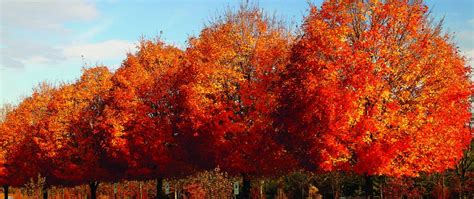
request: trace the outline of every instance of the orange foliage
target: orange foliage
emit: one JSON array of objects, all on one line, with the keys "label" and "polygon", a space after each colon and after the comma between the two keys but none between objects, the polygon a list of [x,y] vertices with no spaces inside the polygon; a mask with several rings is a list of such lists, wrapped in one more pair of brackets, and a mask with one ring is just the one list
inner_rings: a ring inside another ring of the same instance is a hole
[{"label": "orange foliage", "polygon": [[138,47],[139,51],[135,54],[129,54],[123,64],[114,75],[113,79],[114,87],[111,93],[109,106],[107,110],[107,124],[111,127],[109,130],[113,136],[113,145],[127,160],[130,167],[129,174],[133,178],[158,178],[178,176],[186,174],[189,169],[184,162],[185,158],[181,147],[176,144],[176,137],[180,135],[179,127],[182,117],[181,95],[180,88],[186,81],[185,73],[182,69],[182,51],[172,46],[166,45],[159,40],[154,41],[142,40]]},{"label": "orange foliage", "polygon": [[469,101],[471,83],[468,78],[469,70],[464,59],[449,40],[449,36],[442,34],[440,26],[432,24],[427,15],[427,9],[425,5],[417,1],[410,3],[406,1],[380,1],[331,0],[324,2],[320,10],[313,5],[303,27],[304,33],[294,47],[291,64],[285,81],[282,101],[290,103],[282,111],[289,114],[284,118],[290,137],[303,139],[300,153],[309,154],[311,164],[323,170],[354,170],[359,173],[415,176],[421,172],[438,172],[452,167],[461,158],[463,149],[469,144],[471,137],[467,124],[470,118]]},{"label": "orange foliage", "polygon": [[114,74],[105,65],[85,69],[80,79],[70,84],[63,84],[56,88],[44,83],[5,116],[0,123],[0,184],[20,186],[39,173],[46,178],[47,185],[71,185],[89,183],[95,192],[98,181],[158,179],[180,177],[194,172],[218,167],[229,174],[243,174],[243,186],[250,186],[248,177],[280,174],[299,167],[314,171],[354,171],[362,174],[396,176],[417,176],[420,172],[433,173],[454,167],[473,136],[467,125],[471,116],[469,100],[473,83],[469,79],[470,70],[465,60],[439,25],[433,23],[427,15],[427,7],[420,1],[392,0],[326,0],[321,7],[311,6],[309,15],[304,20],[301,35],[295,36],[284,24],[255,7],[243,4],[237,12],[230,11],[204,28],[197,37],[190,38],[185,51],[159,41],[141,40],[136,53],[130,54]]},{"label": "orange foliage", "polygon": [[33,90],[33,94],[29,97],[25,98],[18,106],[7,114],[5,119],[1,124],[0,130],[1,134],[0,145],[2,149],[1,156],[0,183],[16,186],[21,186],[31,178],[36,177],[38,173],[42,173],[53,181],[55,177],[51,176],[54,169],[49,163],[49,153],[42,148],[44,136],[38,124],[48,115],[47,106],[56,90],[50,85],[46,83],[41,83],[38,87]]},{"label": "orange foliage", "polygon": [[281,22],[265,14],[257,8],[245,4],[236,12],[228,11],[223,17],[219,18],[202,30],[200,36],[189,40],[190,45],[186,52],[187,68],[195,73],[193,81],[187,86],[188,95],[187,100],[190,112],[187,116],[192,120],[192,130],[188,132],[190,138],[197,149],[194,155],[199,162],[195,164],[205,164],[204,168],[212,168],[218,166],[226,172],[234,173],[244,173],[256,175],[273,174],[279,170],[287,170],[292,168],[292,162],[285,150],[272,139],[274,133],[272,115],[277,104],[277,83],[281,73],[287,63],[293,35],[285,28]]},{"label": "orange foliage", "polygon": [[111,80],[112,74],[105,66],[99,66],[84,70],[80,79],[73,84],[67,84],[62,86],[53,98],[48,107],[51,113],[45,122],[43,127],[44,135],[48,134],[51,136],[43,141],[45,147],[49,147],[48,152],[53,159],[57,169],[55,175],[62,180],[62,184],[80,184],[92,181],[108,179],[113,179],[113,174],[115,170],[120,168],[118,165],[115,167],[106,166],[112,164],[108,149],[110,148],[111,136],[103,128],[105,101],[113,84]]}]

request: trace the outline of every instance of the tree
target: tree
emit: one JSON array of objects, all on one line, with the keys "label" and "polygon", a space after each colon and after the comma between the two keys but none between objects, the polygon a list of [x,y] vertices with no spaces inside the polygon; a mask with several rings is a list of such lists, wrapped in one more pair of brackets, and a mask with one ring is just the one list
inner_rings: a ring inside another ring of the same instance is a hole
[{"label": "tree", "polygon": [[23,186],[29,179],[34,178],[39,174],[47,178],[43,192],[47,194],[47,188],[57,182],[53,172],[54,168],[50,163],[50,152],[41,147],[45,144],[41,141],[44,137],[43,132],[39,125],[44,119],[48,117],[48,112],[47,107],[53,95],[57,89],[49,84],[43,82],[38,87],[33,90],[33,94],[25,99],[14,109],[9,111],[4,118],[1,128],[1,135],[0,143],[2,148],[1,159],[2,161],[0,177],[6,193],[9,186]]},{"label": "tree", "polygon": [[72,84],[62,86],[49,105],[51,116],[45,123],[45,131],[50,132],[51,136],[46,142],[48,146],[55,146],[53,156],[56,163],[56,175],[61,179],[63,184],[70,185],[74,185],[86,183],[90,186],[91,198],[96,199],[96,191],[100,181],[111,181],[115,179],[120,179],[124,169],[121,165],[116,165],[111,152],[112,140],[112,135],[105,131],[104,122],[104,110],[106,105],[105,100],[112,86],[112,73],[104,66],[91,67],[93,68],[84,69],[81,78],[76,82]]},{"label": "tree", "polygon": [[117,71],[113,77],[114,87],[111,92],[111,96],[108,110],[108,122],[112,125],[117,145],[121,144],[124,146],[119,146],[131,166],[128,173],[129,178],[141,180],[157,179],[157,194],[159,198],[163,197],[162,186],[163,178],[179,177],[190,174],[192,167],[186,163],[186,154],[183,149],[184,145],[178,145],[177,140],[182,134],[180,126],[184,119],[183,112],[183,105],[184,99],[181,94],[181,86],[187,82],[186,72],[182,67],[182,51],[175,47],[164,44],[159,38],[154,41],[148,40],[142,40],[138,47],[138,53],[130,54]]},{"label": "tree", "polygon": [[[8,178],[9,174],[7,173],[5,165],[6,161],[6,149],[5,140],[1,139],[0,141],[2,149],[0,152],[0,183],[2,186],[4,190],[5,199],[9,198],[8,197],[8,191],[9,187],[8,183],[9,179]],[[7,115],[11,113],[15,108],[13,105],[9,104],[3,104],[0,108],[0,122],[1,126],[0,127],[0,131],[3,139],[4,137],[5,139],[6,132],[4,132],[4,128],[3,124],[5,121],[7,117]]]},{"label": "tree", "polygon": [[292,62],[288,67],[280,100],[283,104],[279,111],[279,116],[283,124],[281,136],[290,140],[287,144],[299,158],[305,167],[326,171],[339,170],[351,170],[365,175],[416,176],[422,172],[439,172],[454,166],[471,140],[471,135],[467,125],[470,117],[469,104],[470,89],[472,85],[468,77],[470,70],[454,44],[450,43],[450,36],[443,34],[441,24],[433,24],[427,13],[427,7],[420,1],[404,1],[400,0],[382,1],[329,0],[324,2],[320,9],[311,5],[310,14],[305,18],[302,35],[293,49]]},{"label": "tree", "polygon": [[190,112],[187,117],[191,118],[192,130],[187,132],[193,151],[194,164],[201,168],[210,169],[217,166],[224,171],[234,175],[243,175],[243,198],[247,198],[250,191],[250,176],[274,175],[294,168],[292,159],[283,147],[272,138],[274,134],[272,113],[277,104],[277,82],[284,67],[288,62],[290,48],[293,36],[283,23],[278,20],[267,15],[256,7],[243,3],[237,12],[229,11],[206,26],[201,32],[199,36],[190,38],[185,57],[187,61],[186,67],[195,73],[194,79],[187,86],[187,98]]},{"label": "tree", "polygon": [[7,103],[3,104],[0,108],[0,122],[4,122],[8,114],[14,110],[15,108],[15,106],[11,104]]}]

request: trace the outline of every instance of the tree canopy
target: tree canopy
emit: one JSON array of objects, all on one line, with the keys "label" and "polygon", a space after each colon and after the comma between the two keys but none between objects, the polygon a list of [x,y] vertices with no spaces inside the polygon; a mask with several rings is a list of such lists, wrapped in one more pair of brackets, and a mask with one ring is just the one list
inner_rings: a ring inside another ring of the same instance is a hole
[{"label": "tree canopy", "polygon": [[163,179],[179,177],[216,168],[234,175],[242,175],[245,180],[252,177],[273,176],[299,169],[315,172],[348,171],[366,175],[403,176],[417,176],[422,173],[438,172],[455,167],[471,142],[473,132],[469,129],[471,88],[470,67],[440,23],[436,23],[429,15],[427,6],[421,1],[392,0],[388,1],[326,0],[321,7],[311,5],[299,31],[294,31],[284,22],[254,6],[245,3],[236,11],[229,10],[206,25],[199,35],[190,37],[185,50],[168,44],[159,38],[152,40],[142,39],[137,46],[138,52],[129,54],[115,72],[104,66],[85,68],[77,81],[56,86],[44,83],[37,88],[17,106],[6,106],[1,110],[0,141],[0,184],[7,186],[21,186],[39,174],[46,177],[47,185],[74,185],[88,183],[94,194],[100,182],[106,181]]}]

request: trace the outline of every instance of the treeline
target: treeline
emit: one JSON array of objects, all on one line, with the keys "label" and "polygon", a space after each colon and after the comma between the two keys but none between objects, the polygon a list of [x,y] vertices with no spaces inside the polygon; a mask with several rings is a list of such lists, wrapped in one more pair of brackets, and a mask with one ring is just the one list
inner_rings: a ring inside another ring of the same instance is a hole
[{"label": "treeline", "polygon": [[[343,197],[355,199],[366,198],[365,188],[367,177],[347,172],[333,172],[317,173],[305,171],[296,171],[280,176],[252,178],[250,192],[253,199],[272,199],[305,198],[311,199],[320,198],[339,198]],[[474,193],[473,167],[469,171],[468,176],[462,177],[459,172],[459,167],[454,170],[449,170],[442,173],[423,174],[418,177],[398,177],[377,176],[372,178],[373,198],[466,198],[472,197]],[[190,176],[178,178],[171,178],[164,180],[163,189],[166,198],[178,198],[182,199],[197,198],[231,198],[239,194],[234,191],[234,183],[241,183],[242,179],[238,176],[230,176],[218,169],[210,171],[198,172]],[[40,198],[45,195],[51,199],[78,198],[88,198],[90,191],[88,185],[80,185],[72,187],[65,187],[60,185],[47,187],[49,189],[43,189],[46,179],[40,175],[35,179],[31,179],[24,187],[13,188],[10,192],[10,197],[17,198]],[[102,182],[97,191],[98,198],[130,198],[141,199],[156,198],[156,180],[146,180],[134,181],[125,180],[117,182]],[[472,161],[474,157],[472,155],[468,158]]]},{"label": "treeline", "polygon": [[[101,182],[116,182],[124,180],[156,180],[157,198],[163,198],[163,180],[180,178],[199,172],[218,168],[230,175],[242,178],[240,198],[250,198],[251,179],[283,175],[293,171],[303,170],[314,173],[343,172],[358,174],[365,177],[364,193],[373,195],[373,178],[381,176],[392,177],[412,177],[455,169],[472,139],[470,125],[470,98],[471,93],[470,68],[449,35],[443,32],[441,25],[429,18],[427,6],[421,1],[396,0],[384,1],[327,0],[319,7],[310,4],[309,13],[298,30],[293,30],[275,17],[266,14],[256,6],[243,3],[237,11],[229,10],[206,26],[198,36],[189,38],[185,50],[164,43],[160,39],[139,41],[137,53],[128,54],[120,68],[113,72],[105,66],[86,68],[78,81],[55,86],[45,83],[39,86],[17,106],[5,109],[0,128],[0,181],[6,193],[9,186],[20,187],[39,174],[45,178],[44,189],[58,185],[64,186],[89,185],[91,198],[96,199],[96,191]],[[463,174],[464,178],[470,174],[466,169]]]}]

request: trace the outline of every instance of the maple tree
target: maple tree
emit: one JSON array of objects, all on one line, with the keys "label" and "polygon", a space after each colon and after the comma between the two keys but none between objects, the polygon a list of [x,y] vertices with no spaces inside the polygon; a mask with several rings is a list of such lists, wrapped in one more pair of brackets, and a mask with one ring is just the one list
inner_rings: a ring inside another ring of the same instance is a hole
[{"label": "maple tree", "polygon": [[281,73],[289,59],[291,42],[294,37],[282,22],[273,17],[267,15],[261,10],[251,5],[243,3],[238,11],[229,11],[205,27],[201,32],[199,36],[190,38],[189,45],[185,55],[187,60],[185,67],[194,72],[194,78],[186,87],[186,96],[189,107],[187,116],[192,124],[191,131],[186,131],[194,152],[192,156],[196,160],[194,164],[206,169],[217,167],[231,174],[242,174],[244,179],[243,197],[249,197],[250,185],[249,178],[253,176],[275,175],[294,168],[292,159],[283,147],[272,139],[274,134],[272,113],[277,101],[277,83]]},{"label": "maple tree", "polygon": [[38,87],[33,90],[33,94],[29,97],[25,98],[17,107],[9,111],[1,125],[0,130],[2,135],[0,141],[2,150],[0,179],[7,193],[8,186],[20,186],[26,183],[30,178],[34,178],[39,173],[48,178],[43,191],[45,196],[47,196],[47,188],[52,185],[58,182],[53,173],[54,169],[53,165],[48,164],[51,160],[48,152],[42,148],[44,135],[39,126],[42,120],[48,116],[47,106],[51,100],[52,96],[56,91],[56,88],[47,83],[43,82]]},{"label": "maple tree", "polygon": [[158,197],[162,197],[162,184],[163,178],[177,177],[190,174],[191,166],[186,163],[186,153],[184,153],[183,146],[177,143],[178,137],[182,134],[179,126],[184,118],[183,113],[183,98],[180,91],[182,85],[187,82],[186,72],[182,67],[182,51],[175,47],[165,44],[158,38],[154,40],[142,40],[138,46],[138,53],[130,54],[114,75],[113,80],[114,84],[108,111],[108,123],[114,128],[110,130],[114,136],[114,144],[120,149],[130,166],[128,173],[129,178],[140,180],[158,179],[157,188]]},{"label": "maple tree", "polygon": [[[7,138],[3,136],[2,137],[1,141],[0,139],[0,143],[2,143],[2,145],[0,146],[2,150],[0,152],[0,185],[2,185],[4,192],[5,197],[8,197],[9,190],[8,179],[9,174],[7,172],[5,163],[7,158],[6,155],[6,147],[8,146],[3,139]],[[0,109],[0,125],[1,123],[0,129],[2,136],[3,135],[7,134],[3,131],[5,130],[3,124],[4,123],[7,116],[9,114],[13,111],[15,107],[13,105],[9,104],[4,104]]]},{"label": "maple tree", "polygon": [[[47,197],[47,188],[54,185],[71,186],[87,183],[94,199],[100,182],[116,182],[122,180],[156,180],[157,198],[164,197],[162,187],[164,179],[178,178],[198,172],[217,169],[234,176],[239,175],[243,180],[242,198],[249,198],[250,178],[274,176],[302,168],[312,172],[327,172],[332,180],[331,185],[335,196],[339,196],[340,170],[364,175],[367,195],[373,193],[372,176],[379,175],[393,177],[394,192],[417,186],[411,177],[439,172],[456,167],[461,195],[467,190],[472,147],[466,150],[472,140],[472,130],[468,127],[472,83],[469,78],[470,70],[465,59],[451,41],[452,37],[444,32],[440,23],[436,23],[428,14],[428,9],[421,0],[326,0],[320,8],[312,4],[298,36],[280,20],[247,3],[243,3],[237,11],[228,11],[213,20],[195,37],[191,37],[185,50],[166,44],[159,37],[155,40],[142,39],[137,46],[137,53],[130,53],[114,74],[104,65],[84,69],[81,78],[74,82],[61,84],[56,88],[44,82],[16,107],[4,106],[0,113],[0,183],[8,193],[8,186],[21,186],[38,176],[44,177],[43,197]],[[196,194],[204,194],[204,184],[191,183],[187,189],[197,189]],[[426,191],[413,189],[413,196]],[[204,176],[209,181],[216,180],[212,175]],[[444,178],[440,184],[444,196]],[[304,195],[299,188],[295,195]]]},{"label": "maple tree", "polygon": [[119,164],[115,164],[114,159],[110,152],[112,139],[112,136],[105,131],[104,122],[104,110],[106,105],[105,100],[112,86],[112,74],[107,67],[102,66],[95,67],[84,69],[80,79],[72,84],[63,85],[56,94],[48,107],[52,115],[44,123],[43,129],[51,134],[51,138],[45,141],[45,146],[51,146],[50,152],[56,166],[56,176],[60,179],[64,185],[75,185],[84,183],[88,183],[91,191],[91,198],[96,198],[96,191],[100,181],[109,181],[121,178],[121,176],[117,176],[123,169]]},{"label": "maple tree", "polygon": [[435,24],[428,15],[428,8],[420,1],[410,1],[398,0],[384,1],[328,0],[323,3],[320,9],[313,5],[303,24],[303,34],[296,43],[293,50],[292,61],[285,76],[281,100],[286,103],[280,107],[280,118],[283,123],[281,136],[290,140],[287,144],[294,148],[293,152],[301,157],[302,164],[311,169],[318,169],[323,171],[340,170],[351,170],[365,175],[416,176],[423,172],[430,173],[452,168],[462,156],[462,152],[471,141],[471,133],[467,125],[470,119],[469,100],[472,84],[469,79],[469,68],[455,45],[450,42],[451,37],[443,32],[440,24]]}]

